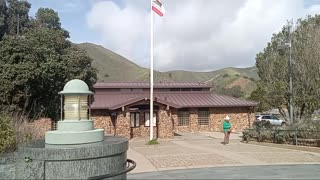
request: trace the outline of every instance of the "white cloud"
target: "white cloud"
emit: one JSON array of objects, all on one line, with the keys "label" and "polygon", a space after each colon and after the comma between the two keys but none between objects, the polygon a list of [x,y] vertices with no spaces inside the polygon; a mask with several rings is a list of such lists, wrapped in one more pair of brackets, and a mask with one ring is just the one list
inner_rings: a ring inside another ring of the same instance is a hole
[{"label": "white cloud", "polygon": [[[154,53],[155,57],[155,69],[166,71],[178,69],[202,71],[207,71],[229,66],[244,67],[255,65],[255,55],[265,47],[266,43],[270,40],[272,33],[279,31],[288,19],[304,17],[308,14],[313,14],[319,12],[320,5],[315,5],[305,8],[303,0],[229,0],[225,1],[215,0],[162,0],[167,13],[163,18],[157,17],[155,19]],[[149,67],[149,53],[150,27],[148,7],[149,7],[148,1],[142,0],[127,0],[124,8],[120,8],[118,5],[111,1],[106,1],[96,2],[87,15],[87,22],[90,28],[94,29],[101,35],[105,47],[114,51],[145,67]]]},{"label": "white cloud", "polygon": [[147,44],[148,30],[148,12],[138,11],[135,6],[129,6],[126,8],[122,9],[117,5],[111,1],[101,1],[94,4],[91,10],[87,15],[87,19],[89,27],[96,30],[97,32],[101,34],[102,38],[105,47],[118,53],[132,60],[137,62],[142,58],[147,51],[142,48],[136,48],[144,46],[142,44]]}]

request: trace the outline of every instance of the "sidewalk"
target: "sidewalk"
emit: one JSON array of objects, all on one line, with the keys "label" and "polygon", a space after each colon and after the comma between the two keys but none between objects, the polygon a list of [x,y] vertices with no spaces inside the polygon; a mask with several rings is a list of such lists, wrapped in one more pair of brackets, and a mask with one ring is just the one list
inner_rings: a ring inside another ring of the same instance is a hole
[{"label": "sidewalk", "polygon": [[[199,133],[195,133],[202,136],[204,136],[211,137],[217,139],[224,139],[224,133],[222,132],[201,132]],[[242,132],[234,132],[230,134],[230,139],[232,139],[241,140]]]},{"label": "sidewalk", "polygon": [[130,147],[128,153],[128,158],[136,161],[137,166],[130,174],[135,173],[160,171],[182,169],[205,168],[213,167],[240,166],[277,165],[300,164],[320,164],[320,153],[274,147],[264,146],[242,143],[240,141],[239,134],[234,134],[231,136],[230,145],[223,145],[222,143],[223,139],[221,137],[222,133],[213,133],[201,133],[196,134],[192,133],[183,133],[173,139],[168,139],[166,140],[160,139],[158,145],[147,145],[147,138],[136,138],[129,141]]},{"label": "sidewalk", "polygon": [[207,168],[195,169],[179,170],[163,171],[148,173],[144,173],[132,174],[128,175],[128,179],[320,179],[320,165],[277,165],[275,166],[255,166],[233,167],[225,167]]}]

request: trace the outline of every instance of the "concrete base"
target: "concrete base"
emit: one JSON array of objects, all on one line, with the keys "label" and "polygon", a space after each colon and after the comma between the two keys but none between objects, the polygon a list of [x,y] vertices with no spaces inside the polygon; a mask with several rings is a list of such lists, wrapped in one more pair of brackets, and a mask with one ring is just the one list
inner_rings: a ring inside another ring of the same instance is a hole
[{"label": "concrete base", "polygon": [[54,144],[58,145],[67,144],[82,144],[98,142],[103,141],[104,135],[104,129],[94,129],[96,130],[84,131],[50,131],[46,132],[45,136],[45,140],[46,144]]},{"label": "concrete base", "polygon": [[16,168],[15,161],[16,163],[16,158],[14,153],[10,153],[12,154],[1,154],[0,159],[0,179],[15,179],[15,172]]},{"label": "concrete base", "polygon": [[[17,156],[15,177],[11,179],[86,179],[90,177],[108,174],[118,172],[126,169],[127,162],[128,139],[117,137],[106,137],[104,142],[81,145],[56,145],[50,145],[50,147],[46,147],[44,140],[38,140],[20,147]],[[109,179],[126,179],[126,173],[118,176]],[[25,162],[24,159],[26,157],[32,158],[32,162]]]},{"label": "concrete base", "polygon": [[90,143],[99,142],[103,141],[104,137],[104,129],[94,129],[93,126],[93,121],[91,120],[80,120],[82,121],[74,120],[65,120],[63,121],[58,121],[57,127],[59,128],[55,131],[50,131],[46,132],[45,137],[45,143],[48,144],[52,144],[56,145],[60,144],[64,145],[69,144],[83,144]]}]

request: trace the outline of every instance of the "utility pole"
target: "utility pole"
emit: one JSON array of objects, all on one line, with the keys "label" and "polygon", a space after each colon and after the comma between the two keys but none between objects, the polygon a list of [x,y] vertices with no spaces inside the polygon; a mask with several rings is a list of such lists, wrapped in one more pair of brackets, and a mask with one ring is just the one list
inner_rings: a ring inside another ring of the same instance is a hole
[{"label": "utility pole", "polygon": [[288,23],[288,30],[289,36],[288,34],[289,42],[283,42],[282,40],[280,47],[279,45],[279,49],[284,49],[286,45],[287,46],[289,47],[289,53],[288,66],[289,84],[289,119],[290,123],[293,124],[293,90],[292,73],[292,37],[291,32],[293,28],[292,29],[293,24],[293,20],[292,19],[290,23]]},{"label": "utility pole", "polygon": [[290,120],[292,124],[294,123],[293,116],[293,91],[292,74],[292,43],[291,32],[293,23],[292,20],[289,26],[289,85],[290,97],[289,101],[290,109]]}]

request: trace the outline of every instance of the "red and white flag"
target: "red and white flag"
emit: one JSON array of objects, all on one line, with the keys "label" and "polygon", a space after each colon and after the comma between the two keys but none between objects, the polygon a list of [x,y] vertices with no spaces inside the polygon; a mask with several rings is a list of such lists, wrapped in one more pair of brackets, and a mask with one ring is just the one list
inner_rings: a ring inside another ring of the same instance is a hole
[{"label": "red and white flag", "polygon": [[163,16],[165,14],[165,10],[160,0],[152,0],[152,10],[158,14],[159,16]]}]

